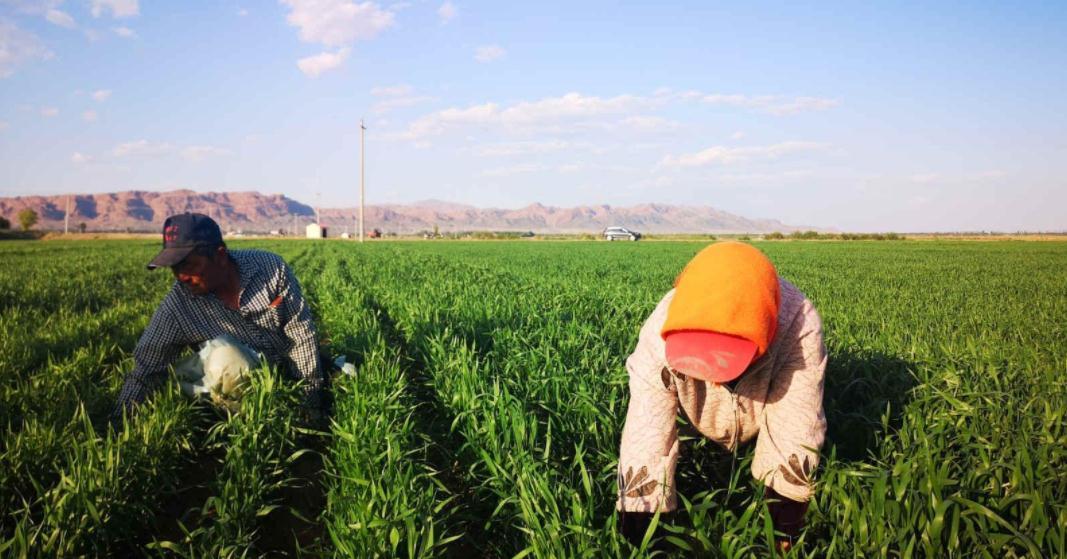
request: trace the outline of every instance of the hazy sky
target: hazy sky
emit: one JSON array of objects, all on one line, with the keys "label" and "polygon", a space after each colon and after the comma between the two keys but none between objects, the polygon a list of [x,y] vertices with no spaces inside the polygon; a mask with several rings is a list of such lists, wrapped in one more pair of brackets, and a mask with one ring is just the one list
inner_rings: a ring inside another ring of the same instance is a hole
[{"label": "hazy sky", "polygon": [[849,230],[1067,230],[1067,2],[858,3],[662,3],[417,1],[390,3],[314,0],[250,1],[0,0],[0,196],[126,190],[258,190],[331,206],[358,205],[360,117],[367,119],[367,202],[405,202],[434,198],[485,206],[669,203],[709,205],[746,216]]}]

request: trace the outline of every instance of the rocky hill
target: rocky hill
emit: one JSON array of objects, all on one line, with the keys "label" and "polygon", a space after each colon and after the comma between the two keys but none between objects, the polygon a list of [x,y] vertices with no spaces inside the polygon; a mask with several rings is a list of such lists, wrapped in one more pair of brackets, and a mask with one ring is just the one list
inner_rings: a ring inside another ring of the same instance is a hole
[{"label": "rocky hill", "polygon": [[[438,228],[441,232],[474,230],[489,231],[532,231],[540,233],[597,232],[608,226],[626,226],[645,233],[713,233],[791,231],[798,229],[775,220],[750,219],[705,206],[686,206],[647,204],[625,207],[602,205],[566,208],[547,206],[537,203],[518,209],[483,208],[435,200],[428,200],[411,204],[370,205],[365,208],[365,228],[403,234]],[[257,192],[201,192],[179,190],[167,192],[130,191],[113,193],[70,195],[70,229],[76,231],[82,222],[91,231],[158,231],[166,216],[187,211],[199,212],[213,216],[226,231],[263,232],[292,229],[294,222],[300,228],[316,219],[313,207],[279,194],[268,195]],[[17,224],[16,213],[27,207],[34,209],[40,217],[37,229],[62,230],[68,196],[0,197],[0,214]],[[347,227],[354,230],[359,208],[321,208],[321,220],[336,233]]]}]

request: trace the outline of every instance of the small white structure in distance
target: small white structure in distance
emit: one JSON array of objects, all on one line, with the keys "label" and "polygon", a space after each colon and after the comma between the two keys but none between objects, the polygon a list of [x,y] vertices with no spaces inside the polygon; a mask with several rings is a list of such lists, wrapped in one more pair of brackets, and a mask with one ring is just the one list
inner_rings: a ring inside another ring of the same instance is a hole
[{"label": "small white structure in distance", "polygon": [[317,223],[312,223],[306,226],[306,238],[313,239],[319,239],[327,237],[327,228]]}]

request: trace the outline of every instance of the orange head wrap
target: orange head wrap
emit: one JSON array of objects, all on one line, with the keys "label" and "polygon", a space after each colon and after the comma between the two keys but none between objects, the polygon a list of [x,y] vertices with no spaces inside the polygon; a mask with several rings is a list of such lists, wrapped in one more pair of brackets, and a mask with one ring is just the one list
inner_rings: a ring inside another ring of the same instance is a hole
[{"label": "orange head wrap", "polygon": [[690,331],[704,331],[725,334],[751,341],[757,347],[753,360],[765,353],[773,340],[776,330],[780,299],[777,273],[772,263],[759,249],[741,242],[727,241],[710,245],[697,254],[687,265],[675,282],[675,295],[668,309],[667,318],[660,333],[665,338],[673,332]]}]

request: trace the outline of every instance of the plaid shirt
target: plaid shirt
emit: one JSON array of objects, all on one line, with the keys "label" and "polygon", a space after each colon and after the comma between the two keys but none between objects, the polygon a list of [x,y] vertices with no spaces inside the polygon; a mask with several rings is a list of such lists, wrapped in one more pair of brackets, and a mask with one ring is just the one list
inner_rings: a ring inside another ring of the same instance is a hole
[{"label": "plaid shirt", "polygon": [[272,363],[284,365],[291,377],[306,379],[308,407],[321,407],[324,381],[311,313],[292,271],[278,255],[259,250],[235,250],[228,253],[238,268],[241,286],[238,310],[229,309],[215,295],[195,296],[180,282],[176,281],[156,311],[134,350],[135,368],[126,378],[117,400],[115,415],[142,401],[163,382],[167,368],[183,350],[225,334],[259,351]]}]

